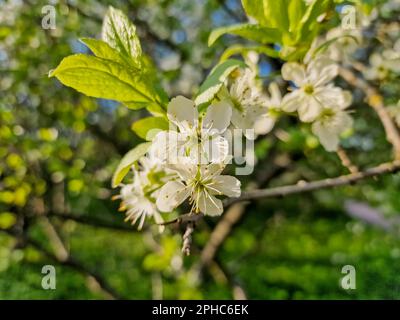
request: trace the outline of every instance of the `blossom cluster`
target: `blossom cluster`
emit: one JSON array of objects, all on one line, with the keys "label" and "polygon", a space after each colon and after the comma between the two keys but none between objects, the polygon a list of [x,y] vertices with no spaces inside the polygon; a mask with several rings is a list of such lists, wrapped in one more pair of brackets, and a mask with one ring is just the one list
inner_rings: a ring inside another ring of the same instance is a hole
[{"label": "blossom cluster", "polygon": [[192,214],[202,213],[211,216],[221,215],[223,211],[223,202],[221,197],[238,197],[241,193],[241,183],[236,177],[222,174],[232,159],[232,143],[226,136],[240,129],[246,139],[252,139],[270,132],[279,118],[285,114],[297,116],[301,122],[311,123],[311,130],[318,138],[327,151],[335,151],[338,147],[340,134],[352,127],[352,119],[346,110],[351,102],[351,94],[332,84],[332,80],[337,76],[338,67],[335,61],[325,55],[321,55],[303,63],[289,62],[283,65],[282,78],[288,82],[289,92],[283,96],[277,82],[270,83],[267,92],[263,92],[262,83],[257,76],[256,68],[249,67],[235,70],[226,80],[221,88],[205,111],[188,98],[181,96],[171,99],[168,105],[167,116],[169,123],[169,128],[155,134],[147,154],[133,168],[133,183],[123,185],[119,197],[122,201],[120,206],[127,211],[126,219],[135,224],[138,220],[140,229],[146,217],[153,217],[159,225],[162,221],[161,213],[171,212],[185,203]]}]

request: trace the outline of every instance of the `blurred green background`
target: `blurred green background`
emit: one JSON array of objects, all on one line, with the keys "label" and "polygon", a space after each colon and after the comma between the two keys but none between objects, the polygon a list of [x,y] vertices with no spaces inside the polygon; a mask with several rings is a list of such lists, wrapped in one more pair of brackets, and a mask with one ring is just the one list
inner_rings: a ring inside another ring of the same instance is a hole
[{"label": "blurred green background", "polygon": [[[144,111],[131,111],[113,102],[88,98],[47,77],[48,71],[58,65],[62,58],[74,52],[88,52],[78,41],[78,37],[99,37],[102,18],[109,4],[120,9],[137,25],[143,48],[156,62],[170,97],[180,94],[190,97],[215,63],[226,46],[244,40],[226,36],[211,48],[207,48],[207,37],[212,28],[244,21],[245,17],[239,0],[211,0],[43,1],[0,1],[0,299],[92,299],[97,298],[162,299],[225,299],[246,297],[252,299],[400,299],[400,245],[398,229],[400,206],[400,174],[386,176],[335,189],[260,201],[248,204],[210,262],[201,268],[201,253],[219,219],[204,219],[196,229],[192,253],[188,258],[181,256],[181,231],[171,226],[161,236],[150,222],[142,233],[122,221],[125,217],[111,197],[119,192],[110,188],[111,176],[122,155],[141,140],[129,129],[133,121],[145,115]],[[336,155],[325,152],[306,126],[301,126],[292,119],[283,119],[275,131],[257,142],[258,165],[252,176],[242,178],[242,182],[257,181],[264,187],[291,184],[301,179],[308,180],[320,179],[346,173]],[[377,117],[355,92],[355,131],[342,143],[351,158],[361,169],[391,160],[391,150]],[[357,289],[344,291],[340,284],[342,266],[352,264],[357,271]],[[43,290],[41,268],[47,264],[55,265],[57,273],[57,290]],[[56,9],[56,30],[45,30],[41,28],[42,7],[49,4]],[[282,62],[261,57],[260,72],[267,82],[279,69]],[[379,84],[389,104],[399,99],[399,83],[395,80]],[[355,204],[349,200],[360,202],[361,214],[350,216]],[[372,210],[373,219],[364,217]]]}]

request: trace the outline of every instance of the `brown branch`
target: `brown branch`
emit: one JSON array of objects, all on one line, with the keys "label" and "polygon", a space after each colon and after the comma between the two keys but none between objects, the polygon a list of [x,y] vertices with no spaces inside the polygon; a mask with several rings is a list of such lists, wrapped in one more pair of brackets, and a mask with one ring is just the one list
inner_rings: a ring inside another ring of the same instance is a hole
[{"label": "brown branch", "polygon": [[185,232],[183,236],[182,253],[183,253],[187,256],[189,256],[190,255],[192,239],[192,235],[194,231],[195,225],[195,223],[193,222],[188,222],[186,226],[186,228]]},{"label": "brown branch", "polygon": [[69,253],[60,236],[54,226],[49,220],[46,216],[42,216],[41,218],[40,216],[40,222],[49,240],[58,261],[66,261],[69,257]]},{"label": "brown branch", "polygon": [[359,171],[356,165],[353,164],[351,160],[348,156],[345,150],[340,147],[339,147],[337,151],[337,154],[339,158],[341,161],[342,165],[348,169],[350,173],[355,173]]},{"label": "brown branch", "polygon": [[367,169],[363,171],[340,176],[335,178],[329,178],[310,182],[300,181],[297,184],[293,185],[271,188],[255,190],[244,192],[240,197],[227,199],[224,203],[224,207],[237,202],[265,198],[284,196],[293,194],[302,193],[325,188],[332,188],[334,187],[348,185],[363,179],[367,178],[395,172],[400,170],[400,160],[395,160],[395,161],[386,163]]},{"label": "brown branch", "polygon": [[237,203],[229,208],[224,214],[222,218],[212,232],[207,243],[203,249],[201,253],[200,260],[200,264],[199,268],[202,269],[205,267],[210,265],[216,255],[217,251],[230,233],[234,225],[238,222],[245,212],[246,204],[242,203]]},{"label": "brown branch", "polygon": [[354,87],[361,89],[364,93],[366,97],[367,103],[375,110],[381,121],[385,131],[387,139],[393,146],[395,159],[398,160],[400,159],[400,136],[398,131],[393,121],[384,105],[382,95],[371,85],[364,79],[358,76],[351,70],[347,68],[340,68],[340,74],[344,80],[345,80]]},{"label": "brown branch", "polygon": [[164,226],[172,224],[182,224],[192,222],[196,223],[204,217],[204,214],[200,213],[196,214],[190,213],[188,213],[186,214],[181,215],[177,218],[169,221],[161,222],[163,223],[158,223],[158,225],[162,225]]}]

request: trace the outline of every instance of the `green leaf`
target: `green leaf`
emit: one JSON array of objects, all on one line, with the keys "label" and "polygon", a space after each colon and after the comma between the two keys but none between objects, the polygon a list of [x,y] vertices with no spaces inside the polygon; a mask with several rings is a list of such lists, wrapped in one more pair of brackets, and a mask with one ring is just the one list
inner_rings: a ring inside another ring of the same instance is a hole
[{"label": "green leaf", "polygon": [[128,57],[132,57],[133,61],[138,62],[142,55],[142,51],[139,39],[136,33],[136,27],[131,23],[126,15],[121,11],[110,6],[108,11],[103,21],[102,32],[102,39],[106,42],[113,48],[117,50]]},{"label": "green leaf", "polygon": [[196,105],[198,105],[211,101],[218,92],[222,86],[226,78],[236,69],[240,67],[244,68],[248,67],[244,62],[237,60],[229,59],[219,64],[211,71],[209,75],[200,87],[199,92],[195,100]]},{"label": "green leaf", "polygon": [[306,10],[306,4],[304,0],[293,0],[289,2],[288,8],[289,28],[289,32],[292,33],[296,33],[299,28],[300,24],[300,22]]},{"label": "green leaf", "polygon": [[[287,32],[289,28],[288,9],[289,4],[290,0],[263,0],[264,17],[268,24],[268,26],[282,30],[283,32]],[[291,0],[294,1],[296,0]]]},{"label": "green leaf", "polygon": [[232,56],[232,55],[241,54],[245,54],[250,51],[253,51],[264,54],[271,57],[276,58],[280,55],[279,54],[278,52],[272,48],[271,48],[264,46],[250,46],[238,45],[234,45],[229,47],[225,50],[221,56],[220,60],[221,62],[226,60]]},{"label": "green leaf", "polygon": [[129,171],[132,165],[143,156],[144,156],[151,145],[150,141],[145,143],[142,143],[138,145],[127,153],[121,160],[116,170],[113,175],[112,180],[112,187],[114,188],[118,186]]},{"label": "green leaf", "polygon": [[169,124],[167,120],[163,117],[148,117],[139,120],[133,123],[131,129],[140,137],[146,140],[151,141],[158,132],[161,131],[168,130],[169,126]]},{"label": "green leaf", "polygon": [[264,26],[253,24],[237,24],[232,26],[221,27],[213,30],[210,34],[208,41],[208,45],[211,46],[217,39],[223,35],[228,33],[233,34],[264,44],[275,43],[279,43],[281,40],[281,33],[278,29],[274,28],[262,27]]},{"label": "green leaf", "polygon": [[317,18],[324,13],[327,12],[331,5],[333,5],[332,0],[315,0],[309,5],[308,5],[307,9],[300,22],[298,37],[297,41],[302,41],[308,38],[313,37],[318,28],[320,24],[318,23]]},{"label": "green leaf", "polygon": [[[127,65],[131,64],[132,59],[128,59],[120,53],[120,52],[113,48],[107,43],[101,40],[94,39],[90,38],[81,38],[80,41],[86,45],[93,53],[93,54],[99,58],[103,58],[104,59],[109,60],[120,63],[121,64],[127,64]],[[132,63],[132,67],[136,68],[138,67],[133,64]]]},{"label": "green leaf", "polygon": [[269,23],[268,22],[265,18],[264,14],[263,1],[261,0],[242,0],[242,5],[245,11],[247,16],[251,17],[257,20],[258,23],[262,25],[266,25]]},{"label": "green leaf", "polygon": [[135,109],[143,107],[150,103],[156,103],[157,94],[152,87],[148,85],[145,76],[140,73],[135,73],[130,69],[118,63],[100,58],[81,54],[77,54],[64,58],[56,69],[50,72],[49,77],[55,76],[65,85],[71,87],[80,92],[92,97],[116,100],[121,102]]}]

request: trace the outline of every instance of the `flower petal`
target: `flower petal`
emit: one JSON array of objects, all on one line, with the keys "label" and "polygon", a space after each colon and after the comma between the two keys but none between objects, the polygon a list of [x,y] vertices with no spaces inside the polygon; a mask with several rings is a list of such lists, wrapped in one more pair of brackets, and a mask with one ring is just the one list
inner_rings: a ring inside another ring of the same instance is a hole
[{"label": "flower petal", "polygon": [[221,136],[215,136],[210,139],[206,140],[203,144],[203,149],[205,157],[205,159],[212,163],[219,163],[224,162],[224,161],[228,155],[229,151],[229,144],[227,140],[223,137]]},{"label": "flower petal", "polygon": [[198,200],[198,204],[200,211],[204,213],[206,215],[213,216],[217,216],[222,214],[223,212],[223,208],[222,201],[216,198],[215,196],[211,195],[206,191],[202,191],[200,195]]},{"label": "flower petal", "polygon": [[258,135],[263,135],[269,133],[273,128],[276,122],[276,118],[274,117],[268,116],[264,116],[257,120],[254,126],[255,134]]},{"label": "flower petal", "polygon": [[176,124],[180,129],[182,125],[188,125],[193,127],[197,124],[198,118],[198,112],[193,101],[182,96],[177,96],[170,101],[168,105],[168,113],[167,113],[169,120],[175,124]]},{"label": "flower petal", "polygon": [[292,81],[297,85],[295,86],[301,87],[305,82],[306,78],[306,74],[304,66],[294,62],[288,62],[290,63],[285,63],[282,68],[282,77],[286,80]]},{"label": "flower petal", "polygon": [[315,87],[322,86],[326,84],[330,81],[337,76],[339,69],[337,64],[331,59],[325,56],[321,56],[311,61],[307,68],[307,71],[309,80]]},{"label": "flower petal", "polygon": [[190,188],[186,186],[181,182],[177,181],[168,181],[160,190],[160,192],[156,201],[157,208],[161,211],[166,212],[170,212],[179,205],[189,196],[190,192]]},{"label": "flower petal", "polygon": [[302,122],[310,122],[315,120],[321,112],[322,111],[322,107],[321,103],[312,96],[310,96],[302,100],[303,101],[298,110],[299,117]]},{"label": "flower petal", "polygon": [[294,91],[289,93],[284,96],[282,102],[282,107],[283,111],[288,112],[293,112],[297,110],[301,102],[302,98],[302,94],[301,90],[296,90]]},{"label": "flower petal", "polygon": [[252,128],[254,123],[253,119],[252,119],[243,112],[238,111],[240,110],[234,109],[232,111],[232,116],[231,121],[234,126],[239,129],[248,129]]},{"label": "flower petal", "polygon": [[212,163],[214,164],[204,165],[200,166],[200,170],[201,176],[203,180],[213,179],[214,177],[219,175],[223,170],[225,166],[223,164],[219,163]]},{"label": "flower petal", "polygon": [[282,95],[278,85],[276,82],[272,82],[269,86],[270,97],[269,102],[274,108],[278,108],[280,106],[282,99]]},{"label": "flower petal", "polygon": [[338,147],[339,143],[339,139],[338,134],[334,134],[319,122],[314,122],[312,125],[312,131],[319,139],[324,148],[328,151],[336,151]]},{"label": "flower petal", "polygon": [[241,182],[236,178],[232,176],[225,175],[221,175],[214,178],[212,184],[210,184],[210,193],[213,194],[225,195],[229,197],[239,197],[241,193]]},{"label": "flower petal", "polygon": [[223,133],[229,125],[231,120],[232,113],[232,109],[229,103],[225,101],[222,101],[217,103],[210,105],[207,110],[206,114],[203,120],[203,128],[208,128],[212,129],[217,130],[217,133]]},{"label": "flower petal", "polygon": [[152,156],[162,161],[166,161],[168,163],[177,163],[179,157],[184,156],[184,147],[186,140],[186,135],[179,133],[175,131],[162,131],[157,134],[153,140],[151,148],[151,152]]},{"label": "flower petal", "polygon": [[197,163],[192,162],[191,159],[187,158],[179,158],[179,159],[178,163],[169,165],[168,166],[167,168],[173,171],[175,171],[182,180],[187,181],[194,178],[196,175],[198,170]]}]

